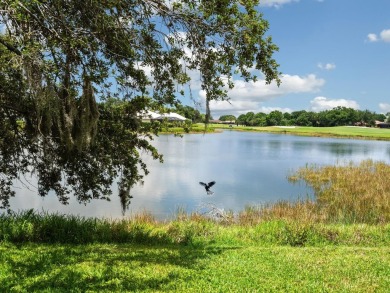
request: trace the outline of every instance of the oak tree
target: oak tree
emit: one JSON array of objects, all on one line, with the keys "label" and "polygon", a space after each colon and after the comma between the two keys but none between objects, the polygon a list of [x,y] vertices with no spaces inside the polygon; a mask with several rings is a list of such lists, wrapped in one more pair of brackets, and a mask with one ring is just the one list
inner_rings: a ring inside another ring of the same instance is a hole
[{"label": "oak tree", "polygon": [[0,5],[0,189],[1,208],[9,208],[9,198],[14,196],[13,183],[25,174],[32,173],[37,177],[39,194],[44,197],[50,190],[54,191],[62,203],[67,203],[70,195],[74,195],[81,203],[96,199],[109,199],[113,182],[117,180],[123,208],[129,204],[131,187],[148,172],[139,152],[146,151],[156,159],[162,159],[150,141],[159,128],[158,123],[142,123],[139,112],[180,104],[182,95],[189,94],[185,86],[191,85],[190,72],[198,72],[202,88],[206,93],[206,119],[210,117],[209,100],[227,100],[227,89],[233,86],[232,77],[237,74],[246,81],[256,80],[253,69],[257,69],[268,83],[274,80],[279,84],[278,65],[272,56],[278,48],[267,35],[268,23],[259,11],[258,1],[216,0],[87,0],[1,0]]}]

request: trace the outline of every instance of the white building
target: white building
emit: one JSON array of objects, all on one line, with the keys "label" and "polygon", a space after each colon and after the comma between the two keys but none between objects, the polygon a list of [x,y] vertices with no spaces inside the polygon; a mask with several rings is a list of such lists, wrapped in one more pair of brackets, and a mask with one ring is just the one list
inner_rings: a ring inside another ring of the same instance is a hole
[{"label": "white building", "polygon": [[141,116],[143,122],[149,122],[152,120],[159,120],[178,121],[184,121],[188,120],[184,117],[176,113],[170,112],[172,113],[164,113],[162,114],[147,110],[145,110],[140,112],[139,116]]}]

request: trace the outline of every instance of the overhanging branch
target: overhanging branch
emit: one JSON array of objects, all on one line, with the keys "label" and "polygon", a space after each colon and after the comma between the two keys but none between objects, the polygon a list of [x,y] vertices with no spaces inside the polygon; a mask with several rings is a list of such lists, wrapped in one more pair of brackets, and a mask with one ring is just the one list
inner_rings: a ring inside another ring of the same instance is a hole
[{"label": "overhanging branch", "polygon": [[5,46],[8,50],[20,56],[22,55],[22,52],[17,48],[8,42],[3,38],[4,37],[0,35],[0,43]]}]

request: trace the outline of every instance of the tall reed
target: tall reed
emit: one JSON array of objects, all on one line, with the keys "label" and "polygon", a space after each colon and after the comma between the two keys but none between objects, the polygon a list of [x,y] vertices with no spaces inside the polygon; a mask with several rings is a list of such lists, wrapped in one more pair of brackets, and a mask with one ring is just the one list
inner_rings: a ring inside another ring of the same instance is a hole
[{"label": "tall reed", "polygon": [[[355,223],[366,223],[370,224],[385,223],[390,222],[390,165],[383,162],[375,162],[371,160],[365,160],[358,164],[350,163],[345,165],[327,166],[309,166],[300,169],[289,178],[292,182],[299,180],[305,181],[307,185],[313,188],[315,195],[314,209],[308,209],[307,212],[314,212],[326,222]],[[314,203],[308,202],[308,206]]]},{"label": "tall reed", "polygon": [[102,218],[87,218],[73,215],[53,214],[44,212],[38,213],[32,210],[17,213],[7,214],[0,214],[0,241],[23,242],[30,241],[34,242],[57,243],[67,243],[80,244],[98,242],[117,242],[157,243],[170,243],[168,237],[159,231],[157,223],[150,215],[145,213],[137,215],[134,219],[118,220],[113,220]]}]

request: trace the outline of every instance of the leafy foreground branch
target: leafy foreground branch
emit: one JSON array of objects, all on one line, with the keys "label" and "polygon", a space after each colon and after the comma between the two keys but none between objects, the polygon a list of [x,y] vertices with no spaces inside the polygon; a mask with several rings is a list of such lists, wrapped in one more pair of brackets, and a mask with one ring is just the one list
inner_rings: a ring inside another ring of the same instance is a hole
[{"label": "leafy foreground branch", "polygon": [[154,159],[161,158],[150,142],[150,134],[160,130],[157,125],[144,126],[139,114],[177,105],[191,96],[191,76],[199,77],[200,88],[206,93],[206,122],[210,116],[209,101],[227,99],[227,88],[233,87],[233,75],[239,75],[244,81],[254,81],[262,72],[265,83],[280,82],[278,65],[271,55],[279,49],[266,34],[269,25],[259,11],[259,1],[199,1],[185,0],[177,1],[143,0],[100,1],[58,0],[38,1],[22,0],[1,0],[0,8],[0,208],[9,208],[9,198],[16,195],[11,185],[22,176],[31,173],[37,176],[39,196],[45,196],[52,189],[61,203],[67,203],[70,196],[75,195],[78,201],[86,203],[93,199],[110,199],[112,183],[119,180],[118,187],[123,207],[127,206],[131,198],[130,188],[147,174],[147,167],[140,157],[141,152],[151,153]]}]

